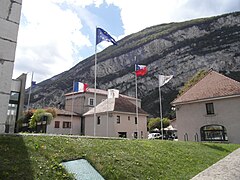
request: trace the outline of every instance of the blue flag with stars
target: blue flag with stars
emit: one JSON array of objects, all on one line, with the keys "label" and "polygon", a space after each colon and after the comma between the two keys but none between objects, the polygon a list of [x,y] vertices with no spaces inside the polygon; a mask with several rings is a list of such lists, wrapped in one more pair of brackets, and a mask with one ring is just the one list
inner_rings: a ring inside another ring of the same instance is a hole
[{"label": "blue flag with stars", "polygon": [[107,41],[113,43],[115,45],[117,45],[116,40],[115,42],[114,38],[111,37],[106,31],[101,28],[97,28],[96,31],[96,45],[103,41]]}]

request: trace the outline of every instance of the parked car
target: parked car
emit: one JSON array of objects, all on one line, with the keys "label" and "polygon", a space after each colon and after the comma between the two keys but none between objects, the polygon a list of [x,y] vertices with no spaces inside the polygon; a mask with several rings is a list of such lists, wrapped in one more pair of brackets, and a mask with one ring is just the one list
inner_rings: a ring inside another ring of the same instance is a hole
[{"label": "parked car", "polygon": [[161,138],[161,134],[159,133],[151,133],[148,135],[148,139],[160,139]]}]

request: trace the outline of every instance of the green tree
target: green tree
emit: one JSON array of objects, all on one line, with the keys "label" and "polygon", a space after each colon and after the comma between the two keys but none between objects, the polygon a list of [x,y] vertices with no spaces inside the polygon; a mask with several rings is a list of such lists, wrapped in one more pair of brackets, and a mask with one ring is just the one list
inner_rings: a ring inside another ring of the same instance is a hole
[{"label": "green tree", "polygon": [[17,121],[17,131],[20,132],[28,131],[28,126],[23,126],[23,124],[29,124],[29,123],[31,119],[31,116],[32,118],[34,112],[31,110],[25,112],[24,111],[23,116],[20,117]]},{"label": "green tree", "polygon": [[[47,124],[51,124],[50,123],[53,118],[53,115],[45,110],[41,109],[37,109],[39,110],[36,110],[31,118],[30,123],[29,121],[29,126],[32,128],[36,128],[38,122],[41,122],[46,121]],[[42,130],[43,132],[43,129]]]},{"label": "green tree", "polygon": [[[157,118],[150,118],[148,121],[148,128],[150,132],[154,130],[152,129],[159,128],[157,129],[161,130],[161,121],[159,117]],[[170,124],[170,120],[167,118],[163,118],[162,120],[163,124],[163,128],[165,128],[169,126]]]}]

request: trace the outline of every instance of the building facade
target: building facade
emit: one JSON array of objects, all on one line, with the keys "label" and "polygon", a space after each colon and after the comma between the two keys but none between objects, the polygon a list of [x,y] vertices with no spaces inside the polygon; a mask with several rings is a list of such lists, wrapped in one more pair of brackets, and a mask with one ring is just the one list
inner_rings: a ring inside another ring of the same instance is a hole
[{"label": "building facade", "polygon": [[139,111],[138,122],[136,119],[136,99],[128,96],[122,95],[118,95],[122,98],[108,98],[108,91],[101,90],[97,89],[96,93],[97,103],[96,109],[97,113],[97,118],[95,124],[93,116],[94,112],[94,89],[89,88],[86,92],[76,93],[70,93],[66,94],[65,105],[65,110],[57,110],[57,117],[53,119],[50,125],[47,125],[47,133],[58,134],[72,134],[76,135],[97,136],[108,137],[145,138],[147,137],[147,113],[140,108],[141,102],[139,98],[137,102]]},{"label": "building facade", "polygon": [[0,83],[0,133],[4,133],[5,131],[5,125],[7,118],[8,106],[10,97],[13,68],[14,67],[15,55],[17,40],[18,31],[20,19],[21,12],[22,0],[1,0],[0,3]]},{"label": "building facade", "polygon": [[182,95],[172,102],[176,109],[176,119],[178,131],[178,139],[188,141],[215,141],[219,142],[240,143],[240,113],[239,109],[240,105],[240,83],[234,80],[213,71],[210,71],[206,76]]},{"label": "building facade", "polygon": [[22,115],[22,114],[24,107],[25,88],[27,74],[22,74],[22,75],[17,78],[18,79],[13,79],[11,85],[10,97],[8,105],[7,116],[7,118],[5,122],[5,133],[11,133],[18,132],[17,121]]},{"label": "building facade", "polygon": [[[65,95],[65,110],[74,112],[79,114],[82,115],[93,108],[94,106],[94,95],[95,89],[91,88],[87,88],[89,89],[85,92],[77,92],[69,93]],[[97,89],[96,90],[96,96],[97,102],[96,100],[96,105],[100,104],[102,102],[107,99],[108,95],[108,91]],[[120,96],[122,96],[128,99],[128,100],[134,104],[136,104],[136,99],[132,97],[123,95]],[[141,101],[139,98],[137,102],[138,103],[138,107],[142,108],[141,107]]]},{"label": "building facade", "polygon": [[80,122],[80,117],[78,114],[64,110],[62,110],[56,109],[57,117],[53,119],[49,125],[47,125],[47,128],[46,133],[53,134],[69,134],[80,135],[80,129],[81,131]]},{"label": "building facade", "polygon": [[138,108],[138,119],[136,116],[136,106],[126,98],[119,96],[119,98],[110,98],[104,101],[96,106],[96,121],[94,124],[94,110],[92,109],[84,114],[85,122],[85,135],[90,136],[115,137],[120,137],[132,139],[137,138],[147,138],[147,113],[140,108]]}]

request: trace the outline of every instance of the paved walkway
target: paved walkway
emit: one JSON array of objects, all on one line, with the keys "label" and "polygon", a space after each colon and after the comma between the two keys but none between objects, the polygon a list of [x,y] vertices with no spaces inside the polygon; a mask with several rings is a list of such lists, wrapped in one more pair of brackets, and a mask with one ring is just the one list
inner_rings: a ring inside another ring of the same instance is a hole
[{"label": "paved walkway", "polygon": [[211,166],[194,177],[193,176],[192,180],[239,180],[240,178],[240,148],[239,148],[221,160]]}]

